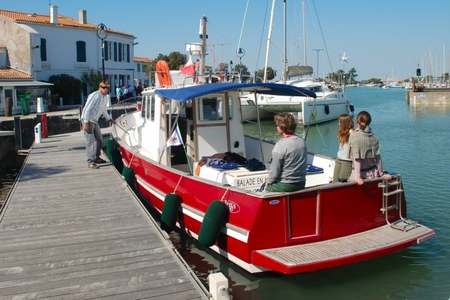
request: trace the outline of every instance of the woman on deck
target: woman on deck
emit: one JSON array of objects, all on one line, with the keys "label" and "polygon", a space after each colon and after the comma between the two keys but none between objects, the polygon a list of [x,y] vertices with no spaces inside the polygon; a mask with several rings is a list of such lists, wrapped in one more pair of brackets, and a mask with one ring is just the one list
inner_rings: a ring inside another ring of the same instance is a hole
[{"label": "woman on deck", "polygon": [[349,137],[354,125],[352,117],[348,114],[341,114],[338,119],[339,128],[338,133],[339,146],[335,163],[334,173],[333,178],[333,182],[346,182],[349,178],[351,174],[352,170],[352,160],[349,154]]},{"label": "woman on deck", "polygon": [[363,184],[365,179],[371,179],[383,176],[383,170],[379,147],[379,142],[376,136],[372,132],[369,126],[371,122],[371,115],[366,111],[361,111],[357,116],[356,120],[357,126],[355,130],[351,132],[349,137],[350,157],[352,159],[353,167],[351,178],[354,181],[359,185]]}]

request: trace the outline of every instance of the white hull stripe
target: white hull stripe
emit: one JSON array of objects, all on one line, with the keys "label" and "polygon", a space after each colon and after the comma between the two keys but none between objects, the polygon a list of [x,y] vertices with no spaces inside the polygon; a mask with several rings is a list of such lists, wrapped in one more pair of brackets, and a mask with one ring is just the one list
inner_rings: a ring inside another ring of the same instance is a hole
[{"label": "white hull stripe", "polygon": [[[226,228],[221,231],[225,234],[246,244],[248,241],[249,232],[248,231],[234,225],[227,223],[225,227]],[[163,202],[166,195],[148,183],[140,176],[136,175],[136,182],[149,192],[155,196]],[[186,215],[202,224],[205,214],[204,213],[186,204],[182,203],[182,212]]]}]

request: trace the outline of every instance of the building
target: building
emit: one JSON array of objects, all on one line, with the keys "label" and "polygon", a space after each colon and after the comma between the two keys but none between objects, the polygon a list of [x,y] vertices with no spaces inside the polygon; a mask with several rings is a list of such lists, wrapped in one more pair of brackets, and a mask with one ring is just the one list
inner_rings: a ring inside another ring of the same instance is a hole
[{"label": "building", "polygon": [[150,76],[152,60],[146,57],[136,56],[135,56],[133,60],[134,60],[136,68],[135,71],[135,79],[140,82],[144,86],[149,86],[153,84],[151,84],[149,74]]},{"label": "building", "polygon": [[[58,14],[58,7],[54,5],[49,5],[49,15],[44,15],[33,13],[0,10],[0,46],[7,50],[8,69],[14,70],[28,74],[32,80],[47,81],[51,75],[66,74],[81,79],[83,74],[91,72],[104,71],[105,76],[111,84],[111,92],[114,97],[115,87],[134,83],[136,68],[133,58],[134,54],[134,45],[135,35],[108,28],[104,32],[99,32],[97,24],[88,23],[86,10],[79,10],[77,19]],[[81,105],[89,91],[85,90],[79,102]],[[4,101],[5,96],[3,91],[0,95],[0,101]]]}]

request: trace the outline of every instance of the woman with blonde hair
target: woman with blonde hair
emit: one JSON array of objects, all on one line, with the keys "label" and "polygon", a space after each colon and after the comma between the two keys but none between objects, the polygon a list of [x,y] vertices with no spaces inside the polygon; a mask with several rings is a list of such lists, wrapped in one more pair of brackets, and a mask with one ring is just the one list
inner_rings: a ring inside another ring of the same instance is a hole
[{"label": "woman with blonde hair", "polygon": [[338,125],[339,127],[337,136],[339,141],[339,146],[335,163],[334,173],[333,178],[333,182],[346,182],[350,176],[352,171],[352,161],[350,157],[349,148],[349,138],[350,134],[353,129],[353,121],[352,117],[348,114],[341,114],[338,119]]}]

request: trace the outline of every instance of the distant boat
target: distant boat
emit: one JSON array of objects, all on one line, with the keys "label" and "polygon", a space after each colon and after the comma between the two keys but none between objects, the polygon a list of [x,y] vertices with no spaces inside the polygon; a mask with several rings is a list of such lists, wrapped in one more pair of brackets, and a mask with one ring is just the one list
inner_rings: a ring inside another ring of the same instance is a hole
[{"label": "distant boat", "polygon": [[[283,80],[276,82],[302,88],[312,91],[316,94],[316,98],[308,97],[269,95],[260,95],[256,102],[243,96],[244,101],[241,102],[244,120],[255,120],[257,116],[256,111],[256,105],[258,105],[259,111],[267,115],[267,113],[288,112],[292,112],[296,117],[299,122],[305,125],[311,125],[325,122],[337,119],[340,115],[345,113],[349,114],[353,113],[353,107],[345,97],[342,87],[332,88],[323,81],[318,80],[313,77],[313,68],[310,66],[289,66],[285,65],[283,72],[284,76]],[[267,61],[270,42],[270,38],[271,28],[269,28],[269,34],[266,47],[266,56],[265,69],[267,69]],[[283,19],[284,32],[286,32],[286,18]],[[286,1],[283,1],[284,8],[286,11]],[[274,7],[276,6],[272,5],[272,16]],[[285,45],[287,42],[287,38],[284,39]],[[285,61],[287,61],[286,54],[285,52]],[[286,44],[283,49],[287,49]]]},{"label": "distant boat", "polygon": [[[341,114],[346,113],[351,114],[353,111],[353,107],[345,97],[341,87],[334,88],[330,87],[322,81],[315,80],[312,76],[312,68],[303,66],[294,66],[297,68],[310,69],[311,73],[304,73],[299,77],[297,72],[292,78],[297,79],[289,79],[285,84],[310,90],[316,94],[316,98],[306,96],[300,97],[283,96],[275,95],[260,95],[257,102],[260,112],[264,113],[261,119],[269,113],[286,112],[293,112],[298,121],[305,125],[309,125],[321,123],[337,119]],[[254,100],[246,98],[241,103],[242,111],[244,120],[256,120],[256,105]],[[280,81],[279,83],[285,83]]]}]

